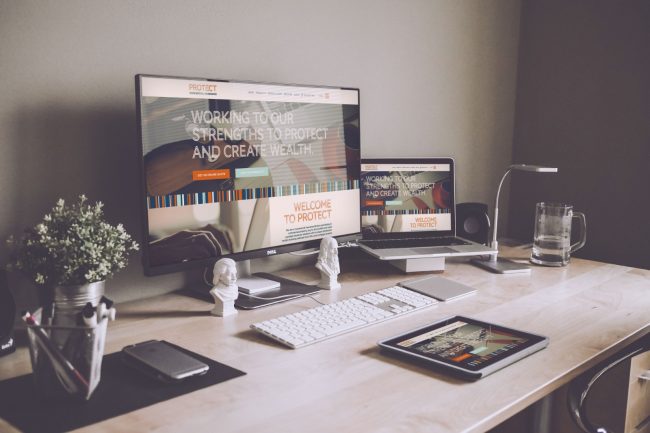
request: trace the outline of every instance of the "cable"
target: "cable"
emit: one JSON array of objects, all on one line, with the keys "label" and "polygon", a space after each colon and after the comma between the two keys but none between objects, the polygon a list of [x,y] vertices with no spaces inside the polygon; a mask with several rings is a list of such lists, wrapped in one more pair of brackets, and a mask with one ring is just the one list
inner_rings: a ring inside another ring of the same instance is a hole
[{"label": "cable", "polygon": [[207,266],[204,270],[203,277],[203,282],[208,286],[213,286],[207,279],[206,275],[209,268]]},{"label": "cable", "polygon": [[302,252],[292,252],[288,253],[291,255],[300,256],[305,256],[317,254],[319,253],[319,250],[314,250],[316,251]]},{"label": "cable", "polygon": [[274,297],[262,297],[253,295],[246,293],[240,291],[239,294],[242,295],[252,298],[262,300],[272,300],[281,299],[289,297],[296,297],[301,295],[303,294],[287,294]]},{"label": "cable", "polygon": [[[345,242],[340,243],[336,246],[339,248],[352,248],[360,246],[355,242],[357,241],[347,241]],[[303,252],[292,252],[288,253],[291,255],[300,256],[305,256],[317,254],[321,251],[318,250],[313,250],[315,251]]]},{"label": "cable", "polygon": [[321,305],[327,305],[326,303],[322,302],[317,299],[312,296],[314,295],[305,294],[307,295],[303,295],[307,297],[308,297],[314,301],[320,304]]},{"label": "cable", "polygon": [[291,297],[295,299],[303,297],[308,297],[318,303],[322,305],[327,305],[312,296],[314,295],[308,294],[303,294],[297,293],[291,294],[287,294],[274,297],[262,297],[249,294],[241,292],[238,294],[252,298],[260,300],[274,300],[287,298]]}]

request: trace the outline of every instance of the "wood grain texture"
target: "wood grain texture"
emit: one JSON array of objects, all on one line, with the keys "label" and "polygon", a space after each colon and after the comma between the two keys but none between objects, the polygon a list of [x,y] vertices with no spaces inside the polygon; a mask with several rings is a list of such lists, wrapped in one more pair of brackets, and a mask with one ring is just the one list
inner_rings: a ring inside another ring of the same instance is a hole
[{"label": "wood grain texture", "polygon": [[[572,258],[570,266],[563,268],[534,267],[530,275],[493,275],[461,261],[449,261],[443,276],[478,288],[478,294],[447,304],[442,304],[297,350],[287,349],[249,330],[250,324],[319,305],[308,297],[255,311],[242,311],[234,317],[220,318],[208,315],[212,305],[177,293],[118,305],[118,320],[109,326],[107,352],[119,351],[123,346],[152,338],[167,340],[249,373],[245,376],[79,430],[97,432],[150,431],[163,432],[196,431],[300,433],[345,431],[374,432],[480,432],[488,430],[563,385],[592,366],[648,333],[650,326],[650,271]],[[549,347],[478,382],[464,382],[378,353],[376,341],[457,313],[549,336]],[[341,290],[316,295],[323,302],[331,302],[379,289],[411,278],[379,262],[356,262],[343,267]],[[28,353],[23,347],[18,354],[0,361],[0,379],[30,372]],[[318,280],[318,272],[310,267],[287,270],[280,275],[313,284]],[[506,255],[523,257],[530,252],[511,248]],[[0,431],[8,428],[0,422]]]}]

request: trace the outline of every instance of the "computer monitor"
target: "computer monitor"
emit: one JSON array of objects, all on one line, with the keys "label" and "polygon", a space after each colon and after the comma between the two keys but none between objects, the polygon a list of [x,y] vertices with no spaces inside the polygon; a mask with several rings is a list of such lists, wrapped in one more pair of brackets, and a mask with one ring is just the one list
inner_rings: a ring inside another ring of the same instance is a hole
[{"label": "computer monitor", "polygon": [[143,254],[145,273],[151,275],[184,270],[192,267],[211,266],[218,258],[227,257],[237,260],[265,257],[318,246],[320,239],[327,235],[344,240],[355,238],[360,231],[359,165],[360,161],[359,106],[359,90],[350,88],[273,84],[213,79],[136,75],[136,98],[141,147],[139,154],[142,166],[142,203],[144,227]]}]

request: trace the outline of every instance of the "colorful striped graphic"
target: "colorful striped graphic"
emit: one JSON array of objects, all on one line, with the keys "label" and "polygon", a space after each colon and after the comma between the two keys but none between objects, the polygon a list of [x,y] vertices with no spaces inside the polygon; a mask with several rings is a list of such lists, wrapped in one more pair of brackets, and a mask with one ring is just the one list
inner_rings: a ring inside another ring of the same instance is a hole
[{"label": "colorful striped graphic", "polygon": [[360,212],[363,216],[386,215],[408,215],[431,214],[447,214],[451,213],[451,209],[405,209],[407,210],[401,209],[403,210],[365,210]]},{"label": "colorful striped graphic", "polygon": [[199,204],[223,202],[229,202],[241,200],[248,200],[261,198],[276,197],[316,193],[348,190],[359,189],[359,180],[345,180],[341,181],[332,181],[317,183],[289,185],[236,190],[214,191],[193,193],[175,194],[160,196],[150,196],[146,199],[148,209],[163,208]]}]

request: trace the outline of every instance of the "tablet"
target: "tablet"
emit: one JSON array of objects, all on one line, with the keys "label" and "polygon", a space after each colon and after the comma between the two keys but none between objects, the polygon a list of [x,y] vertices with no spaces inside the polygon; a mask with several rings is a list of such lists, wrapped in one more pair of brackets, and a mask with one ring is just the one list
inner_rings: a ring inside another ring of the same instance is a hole
[{"label": "tablet", "polygon": [[470,379],[479,379],[548,346],[548,338],[534,334],[461,316],[454,316],[379,342],[381,348],[414,360],[418,360],[430,366],[437,366],[449,372]]}]

